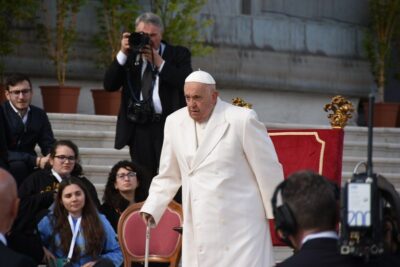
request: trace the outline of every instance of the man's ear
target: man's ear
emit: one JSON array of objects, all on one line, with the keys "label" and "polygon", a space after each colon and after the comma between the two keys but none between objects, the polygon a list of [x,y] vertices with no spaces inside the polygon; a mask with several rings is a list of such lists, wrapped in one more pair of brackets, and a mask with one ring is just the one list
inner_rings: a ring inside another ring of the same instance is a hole
[{"label": "man's ear", "polygon": [[19,208],[20,200],[19,198],[16,198],[13,203],[12,208],[10,212],[11,213],[10,216],[11,216],[13,220],[13,222],[16,217],[18,213]]},{"label": "man's ear", "polygon": [[11,204],[9,208],[7,219],[7,223],[6,221],[7,225],[8,223],[6,231],[7,232],[12,229],[11,228],[16,217],[17,217],[19,206],[19,202],[20,202],[19,198],[15,198],[15,199]]},{"label": "man's ear", "polygon": [[10,94],[8,90],[4,90],[4,93],[7,100],[10,100]]}]

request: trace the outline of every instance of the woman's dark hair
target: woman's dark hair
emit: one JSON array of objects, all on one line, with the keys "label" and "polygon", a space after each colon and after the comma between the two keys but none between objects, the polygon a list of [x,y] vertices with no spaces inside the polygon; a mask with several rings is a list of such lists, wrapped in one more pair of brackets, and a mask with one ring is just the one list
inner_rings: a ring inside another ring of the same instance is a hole
[{"label": "woman's dark hair", "polygon": [[[50,156],[53,160],[55,156],[57,148],[61,146],[66,146],[73,150],[75,155],[76,160],[75,161],[74,168],[71,173],[71,176],[75,176],[79,177],[79,176],[83,175],[82,167],[81,166],[79,162],[79,150],[76,144],[74,143],[70,140],[59,140],[55,142],[50,151]],[[48,168],[51,168],[51,166],[48,162]]]},{"label": "woman's dark hair", "polygon": [[115,189],[116,176],[119,169],[123,168],[137,173],[138,186],[135,191],[135,201],[137,201],[137,197],[136,191],[137,193],[140,186],[140,182],[144,173],[142,169],[136,164],[130,161],[123,160],[125,161],[120,161],[113,166],[109,174],[104,193],[103,198],[103,202],[107,204],[116,209],[120,209],[119,208],[121,204],[127,200],[120,194],[119,190]]},{"label": "woman's dark hair", "polygon": [[[81,182],[79,178],[71,176],[71,177],[64,179],[59,185],[59,187],[55,202],[54,213],[54,235],[59,234],[61,243],[60,246],[65,255],[68,254],[72,236],[71,230],[68,219],[68,212],[62,202],[62,195],[64,190],[67,186],[75,184],[81,188],[85,197],[85,203],[82,212],[82,216],[81,227],[85,242],[85,254],[97,258],[102,253],[105,237],[105,232],[98,213],[85,185]],[[75,261],[79,258],[80,253],[79,246],[75,246],[72,259]],[[56,245],[52,242],[54,247]]]}]

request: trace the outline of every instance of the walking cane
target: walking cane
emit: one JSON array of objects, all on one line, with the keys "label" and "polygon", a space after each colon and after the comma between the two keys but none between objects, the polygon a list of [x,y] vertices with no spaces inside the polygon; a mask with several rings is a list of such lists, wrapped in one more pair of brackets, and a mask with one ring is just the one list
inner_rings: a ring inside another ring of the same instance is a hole
[{"label": "walking cane", "polygon": [[147,224],[146,229],[146,234],[145,251],[145,265],[143,266],[148,267],[149,259],[149,250],[150,234],[150,228],[149,224]]}]

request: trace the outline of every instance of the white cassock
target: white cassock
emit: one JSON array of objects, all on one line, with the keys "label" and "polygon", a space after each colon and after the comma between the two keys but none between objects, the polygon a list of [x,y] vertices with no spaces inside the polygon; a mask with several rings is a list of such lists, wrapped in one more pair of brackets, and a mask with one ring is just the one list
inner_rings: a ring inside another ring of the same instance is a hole
[{"label": "white cassock", "polygon": [[283,179],[283,171],[278,159],[272,142],[267,133],[264,125],[258,121],[255,111],[234,106],[218,99],[217,103],[202,135],[202,141],[196,149],[197,143],[195,121],[190,117],[186,106],[167,117],[159,173],[153,180],[148,197],[141,211],[151,214],[158,223],[167,205],[173,198],[178,189],[182,184],[182,198],[184,218],[183,231],[182,267],[265,267],[274,265],[273,251],[267,218],[272,218],[272,210],[270,202],[274,189]]}]

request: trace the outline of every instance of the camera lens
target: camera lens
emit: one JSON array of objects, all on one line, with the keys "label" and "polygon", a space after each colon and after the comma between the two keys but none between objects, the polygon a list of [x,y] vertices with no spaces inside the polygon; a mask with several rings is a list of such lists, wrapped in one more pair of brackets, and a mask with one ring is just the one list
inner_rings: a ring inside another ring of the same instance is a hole
[{"label": "camera lens", "polygon": [[134,32],[130,34],[128,41],[129,41],[129,45],[133,53],[140,53],[140,50],[145,46],[149,44],[150,44],[150,38],[148,34],[141,32]]}]

